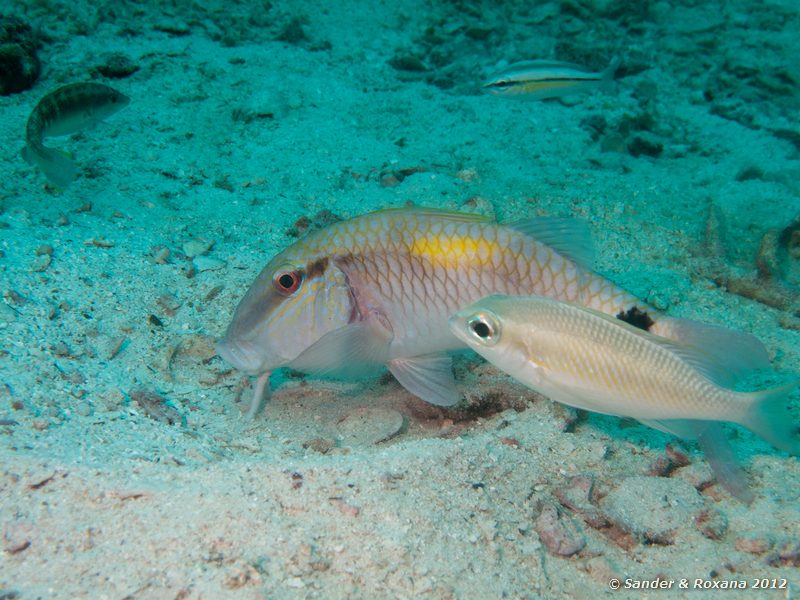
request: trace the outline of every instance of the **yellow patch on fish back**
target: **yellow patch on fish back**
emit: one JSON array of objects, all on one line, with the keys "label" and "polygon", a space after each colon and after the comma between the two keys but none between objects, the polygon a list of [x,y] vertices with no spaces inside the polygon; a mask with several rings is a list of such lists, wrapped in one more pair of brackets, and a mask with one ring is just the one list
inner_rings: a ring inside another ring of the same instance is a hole
[{"label": "yellow patch on fish back", "polygon": [[441,234],[429,234],[429,235],[415,239],[410,248],[411,254],[428,260],[432,263],[441,266],[448,266],[465,258],[472,259],[476,257],[482,262],[488,261],[491,254],[499,250],[498,245],[494,242],[489,241],[482,238],[475,238],[464,236],[449,236]]}]

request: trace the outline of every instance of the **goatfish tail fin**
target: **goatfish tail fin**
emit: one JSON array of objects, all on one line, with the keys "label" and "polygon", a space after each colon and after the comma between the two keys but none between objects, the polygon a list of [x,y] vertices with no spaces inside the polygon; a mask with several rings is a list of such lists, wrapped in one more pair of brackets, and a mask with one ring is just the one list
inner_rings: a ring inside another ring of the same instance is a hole
[{"label": "goatfish tail fin", "polygon": [[30,164],[38,167],[44,174],[50,183],[62,189],[68,187],[77,176],[77,167],[68,154],[62,151],[42,146],[38,147],[32,147],[29,145],[23,148],[21,152],[23,159]]},{"label": "goatfish tail fin", "polygon": [[795,381],[778,387],[766,390],[744,393],[751,398],[751,406],[740,423],[778,448],[792,455],[800,456],[800,433],[787,408],[788,395],[800,385],[800,381]]}]

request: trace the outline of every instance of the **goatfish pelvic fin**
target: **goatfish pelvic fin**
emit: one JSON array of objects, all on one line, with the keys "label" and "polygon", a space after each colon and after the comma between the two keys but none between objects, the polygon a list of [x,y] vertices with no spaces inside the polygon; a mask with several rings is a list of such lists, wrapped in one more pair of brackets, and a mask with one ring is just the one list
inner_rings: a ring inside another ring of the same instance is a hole
[{"label": "goatfish pelvic fin", "polygon": [[452,406],[460,400],[461,396],[456,387],[452,367],[452,360],[447,354],[435,354],[431,355],[401,358],[394,359],[387,364],[389,370],[403,387],[411,393],[434,405],[443,406]]}]

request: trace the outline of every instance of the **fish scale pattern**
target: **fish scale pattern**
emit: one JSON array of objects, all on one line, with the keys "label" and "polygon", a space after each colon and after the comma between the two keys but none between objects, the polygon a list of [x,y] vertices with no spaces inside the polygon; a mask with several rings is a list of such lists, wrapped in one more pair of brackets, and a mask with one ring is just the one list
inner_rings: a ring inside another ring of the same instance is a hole
[{"label": "fish scale pattern", "polygon": [[613,326],[607,321],[567,305],[548,303],[539,305],[538,311],[528,313],[525,323],[521,321],[515,325],[525,330],[524,337],[544,359],[550,369],[583,382],[592,388],[615,396],[627,406],[637,405],[635,416],[645,418],[664,417],[665,411],[673,410],[673,418],[702,411],[702,417],[709,418],[729,417],[734,420],[743,418],[737,411],[744,406],[734,392],[720,387],[699,374],[692,366],[667,349],[644,337],[642,332],[633,332],[622,326]]}]

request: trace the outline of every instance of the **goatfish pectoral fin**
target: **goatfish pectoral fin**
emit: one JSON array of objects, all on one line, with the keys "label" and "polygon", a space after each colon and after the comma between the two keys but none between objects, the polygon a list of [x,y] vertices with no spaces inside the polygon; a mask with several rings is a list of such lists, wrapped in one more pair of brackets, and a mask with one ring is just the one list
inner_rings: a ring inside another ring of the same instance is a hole
[{"label": "goatfish pectoral fin", "polygon": [[324,335],[286,366],[319,376],[332,376],[344,378],[361,378],[379,370],[388,359],[388,349],[393,335],[376,318],[368,318],[367,320],[353,323],[332,331]]},{"label": "goatfish pectoral fin", "polygon": [[754,495],[748,484],[745,472],[740,465],[726,436],[721,422],[694,420],[639,420],[644,424],[655,429],[671,434],[683,439],[697,441],[717,480],[730,494],[742,502],[749,505],[754,501]]},{"label": "goatfish pectoral fin", "polygon": [[402,386],[411,393],[425,401],[438,406],[452,406],[460,400],[461,396],[456,387],[452,370],[452,359],[447,355],[430,355],[407,358],[397,358],[389,361],[387,365],[390,371]]},{"label": "goatfish pectoral fin", "polygon": [[64,189],[70,185],[75,179],[77,175],[77,168],[68,153],[57,149],[48,148],[43,146],[39,148],[32,148],[29,146],[24,146],[21,152],[22,157],[27,163],[39,168],[46,177],[50,183],[60,188]]}]

